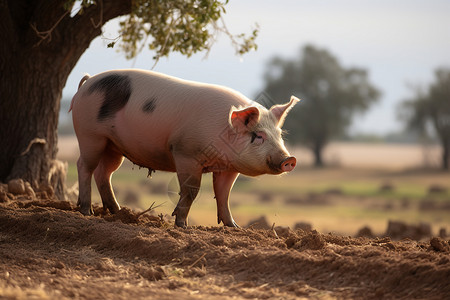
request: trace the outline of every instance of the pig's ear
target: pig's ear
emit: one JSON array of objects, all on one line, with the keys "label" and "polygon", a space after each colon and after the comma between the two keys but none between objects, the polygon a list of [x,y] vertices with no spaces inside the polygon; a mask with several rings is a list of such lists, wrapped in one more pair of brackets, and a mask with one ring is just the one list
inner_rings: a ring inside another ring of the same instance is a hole
[{"label": "pig's ear", "polygon": [[234,128],[239,132],[251,130],[249,129],[259,122],[260,114],[258,107],[250,107],[243,109],[239,110],[233,107],[230,112],[229,122],[233,128]]},{"label": "pig's ear", "polygon": [[291,96],[290,102],[285,104],[279,105],[275,105],[270,108],[270,112],[274,115],[277,120],[277,125],[278,127],[282,127],[284,123],[286,117],[288,113],[296,103],[300,101],[301,100],[294,96]]}]

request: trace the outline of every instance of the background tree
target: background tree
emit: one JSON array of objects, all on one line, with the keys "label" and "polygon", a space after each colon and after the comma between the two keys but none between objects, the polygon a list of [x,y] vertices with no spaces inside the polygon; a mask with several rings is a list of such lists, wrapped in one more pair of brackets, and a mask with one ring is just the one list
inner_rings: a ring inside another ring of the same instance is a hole
[{"label": "background tree", "polygon": [[399,113],[401,118],[406,124],[407,128],[418,130],[424,134],[426,134],[429,127],[433,128],[438,136],[442,146],[442,168],[448,171],[450,162],[450,69],[439,69],[435,71],[435,80],[426,91],[417,89],[413,98],[404,101],[400,107]]},{"label": "background tree", "polygon": [[176,51],[188,56],[198,51],[210,49],[216,33],[221,31],[227,33],[240,54],[256,47],[254,41],[257,31],[248,37],[241,35],[233,36],[227,32],[221,18],[227,1],[209,0],[176,0],[170,1],[154,0],[0,0],[0,145],[0,181],[6,181],[13,178],[22,178],[31,183],[34,188],[50,184],[59,196],[63,196],[64,181],[61,163],[55,160],[57,151],[57,124],[62,90],[73,67],[95,37],[101,35],[103,23],[122,15],[129,15],[121,23],[119,43],[127,58],[133,58],[145,44],[155,51],[155,59]]},{"label": "background tree", "polygon": [[377,99],[380,92],[368,82],[367,71],[357,68],[345,68],[339,64],[338,60],[326,50],[318,49],[313,46],[309,45],[304,47],[298,59],[290,60],[285,60],[281,58],[274,58],[266,66],[264,91],[272,98],[281,101],[288,99],[292,93],[303,100],[295,107],[287,119],[284,127],[288,132],[288,140],[292,143],[300,143],[310,148],[313,152],[315,159],[315,166],[323,166],[322,151],[330,140],[343,134],[351,123],[352,118],[356,112],[364,112]]}]

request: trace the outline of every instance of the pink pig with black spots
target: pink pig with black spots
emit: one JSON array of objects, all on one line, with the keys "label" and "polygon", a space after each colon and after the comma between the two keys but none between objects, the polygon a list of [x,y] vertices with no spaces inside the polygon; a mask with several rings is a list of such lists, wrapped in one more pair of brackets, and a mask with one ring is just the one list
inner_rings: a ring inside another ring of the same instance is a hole
[{"label": "pink pig with black spots", "polygon": [[213,176],[213,187],[217,204],[218,220],[226,226],[237,227],[229,209],[229,195],[235,181],[240,173],[250,176],[266,174],[279,174],[291,171],[296,166],[296,158],[290,155],[284,145],[281,128],[288,112],[299,100],[293,96],[287,104],[273,106],[268,110],[237,92],[226,87],[183,80],[154,72],[134,69],[108,71],[91,77],[87,75],[82,78],[77,92],[72,99],[71,108],[74,128],[79,142],[80,156],[77,163],[79,186],[79,203],[81,214],[92,215],[91,200],[91,179],[93,174],[105,209],[115,214],[120,208],[111,186],[111,174],[121,166],[124,156],[137,165],[153,170],[176,172],[180,186],[180,199],[172,215],[176,216],[175,225],[186,228],[188,213],[200,187],[202,174],[211,172]]}]

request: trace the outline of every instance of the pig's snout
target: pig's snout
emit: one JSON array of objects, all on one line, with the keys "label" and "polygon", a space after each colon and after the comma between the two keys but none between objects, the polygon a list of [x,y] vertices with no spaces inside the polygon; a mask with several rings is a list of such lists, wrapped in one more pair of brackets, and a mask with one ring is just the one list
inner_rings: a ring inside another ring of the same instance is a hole
[{"label": "pig's snout", "polygon": [[288,157],[282,161],[280,169],[284,172],[289,172],[295,168],[296,164],[296,158],[294,157]]}]

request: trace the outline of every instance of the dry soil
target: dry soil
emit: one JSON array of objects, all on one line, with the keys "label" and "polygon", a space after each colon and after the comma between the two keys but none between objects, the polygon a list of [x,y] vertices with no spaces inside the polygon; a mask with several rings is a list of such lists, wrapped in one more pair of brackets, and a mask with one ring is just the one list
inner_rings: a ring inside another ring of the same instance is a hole
[{"label": "dry soil", "polygon": [[295,231],[285,228],[266,230],[198,226],[186,229],[174,228],[172,221],[163,216],[135,213],[124,207],[116,216],[102,213],[102,208],[96,208],[96,216],[86,217],[80,214],[73,203],[46,199],[32,199],[24,197],[6,198],[0,204],[0,299],[245,299],[297,299],[301,298],[326,299],[450,299],[450,241],[439,238],[418,242],[410,240],[394,241],[388,238],[353,238],[300,230]]}]

